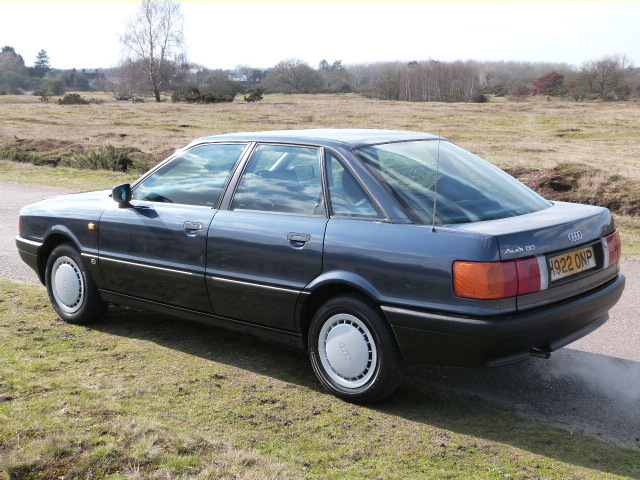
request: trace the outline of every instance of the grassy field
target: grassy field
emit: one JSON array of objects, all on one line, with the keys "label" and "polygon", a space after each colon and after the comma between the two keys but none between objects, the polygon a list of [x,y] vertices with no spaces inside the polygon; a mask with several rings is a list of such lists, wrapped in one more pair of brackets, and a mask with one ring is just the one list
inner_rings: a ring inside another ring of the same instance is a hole
[{"label": "grassy field", "polygon": [[352,406],[323,392],[302,352],[272,347],[256,339],[151,314],[112,309],[102,321],[86,327],[62,323],[49,306],[44,287],[0,281],[0,479],[17,479],[396,479],[616,479],[640,477],[640,453],[520,417],[475,398],[406,381],[391,399],[373,406]]},{"label": "grassy field", "polygon": [[[154,164],[197,137],[236,131],[331,127],[388,128],[437,132],[512,173],[550,199],[576,201],[605,205],[616,211],[627,258],[640,258],[640,128],[640,105],[635,103],[577,102],[535,96],[524,102],[505,101],[483,104],[416,103],[374,100],[355,95],[269,95],[261,102],[250,104],[240,101],[227,104],[199,105],[147,102],[138,103],[114,101],[109,94],[93,94],[105,103],[76,106],[61,106],[52,101],[46,104],[33,96],[0,96],[0,156],[3,147],[17,148],[22,153],[56,161],[72,157],[77,152],[111,145],[132,150],[144,160],[142,164]],[[117,183],[109,174],[50,168],[37,171],[26,167],[4,165],[0,166],[0,181],[26,181],[45,184],[74,185],[73,189],[108,188]],[[557,191],[549,187],[559,183],[565,191]],[[116,179],[137,177],[133,175],[116,175]]]},{"label": "grassy field", "polygon": [[564,162],[591,165],[640,182],[640,105],[633,103],[602,103],[561,100],[548,101],[542,97],[534,97],[524,102],[507,102],[480,104],[415,103],[368,99],[354,94],[336,95],[269,95],[259,103],[234,102],[225,104],[197,105],[147,102],[143,103],[118,102],[105,95],[103,104],[63,106],[52,103],[44,104],[33,96],[0,96],[0,141],[10,141],[14,139],[55,140],[86,146],[108,145],[136,148],[148,153],[161,156],[201,136],[240,131],[331,127],[344,128],[385,128],[437,132],[501,167],[513,168],[517,167],[534,168],[552,167]]}]

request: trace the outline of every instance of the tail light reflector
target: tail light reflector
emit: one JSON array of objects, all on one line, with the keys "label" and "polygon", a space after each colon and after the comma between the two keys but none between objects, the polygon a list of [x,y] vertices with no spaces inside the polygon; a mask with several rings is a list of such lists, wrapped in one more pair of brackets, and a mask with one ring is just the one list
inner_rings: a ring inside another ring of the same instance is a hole
[{"label": "tail light reflector", "polygon": [[621,244],[620,235],[618,229],[611,234],[604,238],[603,242],[604,252],[604,263],[603,268],[607,268],[614,265],[619,262],[621,255]]},{"label": "tail light reflector", "polygon": [[455,261],[453,267],[453,277],[455,294],[460,297],[489,300],[506,298],[536,292],[546,288],[547,284],[541,273],[539,257],[528,257],[516,260],[501,262],[485,262]]}]

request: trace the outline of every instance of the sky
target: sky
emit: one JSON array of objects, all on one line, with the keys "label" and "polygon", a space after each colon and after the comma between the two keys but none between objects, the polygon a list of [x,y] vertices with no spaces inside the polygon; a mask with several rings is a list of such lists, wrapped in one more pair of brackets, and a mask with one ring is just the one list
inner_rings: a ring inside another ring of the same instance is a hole
[{"label": "sky", "polygon": [[[238,64],[267,69],[283,59],[298,58],[316,67],[322,59],[350,64],[398,60],[505,60],[566,63],[577,66],[586,61],[609,55],[626,55],[635,66],[640,66],[640,1],[443,1],[283,1],[208,1],[189,0],[181,2],[188,60],[210,68],[232,69]],[[53,68],[104,68],[116,66],[124,54],[118,37],[124,32],[124,21],[135,14],[140,2],[131,0],[107,1],[0,1],[0,46],[10,45],[22,55],[27,65],[33,65],[38,50],[46,50]]]}]

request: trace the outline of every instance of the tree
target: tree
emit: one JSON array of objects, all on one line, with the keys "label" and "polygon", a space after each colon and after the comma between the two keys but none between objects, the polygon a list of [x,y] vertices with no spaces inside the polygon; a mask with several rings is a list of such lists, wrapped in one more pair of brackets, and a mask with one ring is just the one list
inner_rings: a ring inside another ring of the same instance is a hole
[{"label": "tree", "polygon": [[555,71],[553,71],[534,79],[530,92],[533,95],[541,94],[544,95],[557,95],[563,93],[564,80],[564,76]]},{"label": "tree", "polygon": [[283,93],[316,93],[322,89],[322,78],[319,73],[302,60],[294,59],[280,61],[270,72],[264,82],[265,88],[272,92]]},{"label": "tree", "polygon": [[28,88],[30,81],[25,63],[22,56],[16,53],[14,48],[9,46],[5,46],[0,53],[0,94],[6,93],[15,94],[21,93],[24,89]]},{"label": "tree", "polygon": [[46,51],[43,49],[38,52],[34,63],[33,72],[34,76],[39,78],[43,78],[47,72],[51,70],[49,61],[49,57]]},{"label": "tree", "polygon": [[183,47],[184,46],[183,21],[179,3],[168,0],[143,0],[135,17],[127,21],[125,34],[121,37],[121,41],[127,50],[127,59],[141,62],[149,79],[153,93],[157,102],[161,102],[160,93],[167,80],[162,78],[162,74],[171,68],[171,64],[180,65],[185,63]]},{"label": "tree", "polygon": [[624,56],[606,56],[598,60],[594,60],[584,63],[574,84],[576,89],[580,89],[603,100],[614,99],[625,96],[626,92],[630,90],[626,82],[632,70],[631,62]]},{"label": "tree", "polygon": [[386,100],[399,100],[400,96],[400,83],[402,71],[399,65],[394,63],[389,63],[383,65],[374,77],[372,84],[374,96]]},{"label": "tree", "polygon": [[400,100],[423,102],[470,102],[479,100],[479,80],[476,66],[471,62],[442,62],[433,60],[426,62],[411,61],[404,67],[400,80],[401,87]]},{"label": "tree", "polygon": [[524,101],[525,97],[529,95],[530,91],[528,87],[523,83],[518,83],[509,93],[515,100],[520,101]]}]

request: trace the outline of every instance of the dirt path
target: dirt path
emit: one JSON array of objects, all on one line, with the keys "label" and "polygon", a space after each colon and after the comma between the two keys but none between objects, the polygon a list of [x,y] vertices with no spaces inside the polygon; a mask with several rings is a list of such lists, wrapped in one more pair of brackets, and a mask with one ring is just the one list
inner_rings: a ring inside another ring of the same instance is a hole
[{"label": "dirt path", "polygon": [[0,182],[0,277],[23,282],[38,282],[38,278],[34,271],[21,261],[15,245],[15,237],[17,233],[19,212],[22,207],[33,202],[53,196],[70,192],[66,189],[33,185],[28,185]]}]

